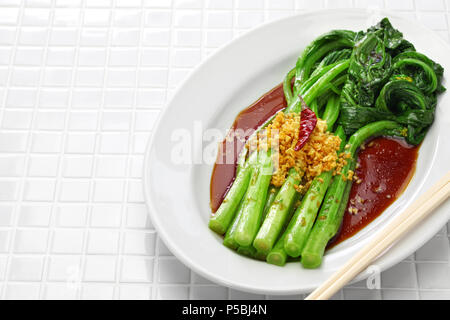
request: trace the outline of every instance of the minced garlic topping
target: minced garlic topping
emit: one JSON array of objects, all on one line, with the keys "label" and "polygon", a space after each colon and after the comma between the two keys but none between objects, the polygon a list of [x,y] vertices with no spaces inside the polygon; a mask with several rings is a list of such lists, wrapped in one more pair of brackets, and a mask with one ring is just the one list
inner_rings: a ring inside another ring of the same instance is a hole
[{"label": "minced garlic topping", "polygon": [[286,114],[280,111],[269,126],[260,133],[258,138],[254,137],[249,141],[248,147],[252,150],[267,150],[269,145],[272,150],[272,157],[274,165],[274,173],[272,177],[271,183],[275,186],[279,187],[284,183],[289,169],[294,168],[304,177],[302,184],[297,187],[297,191],[304,190],[308,188],[312,179],[325,171],[333,170],[338,164],[338,152],[342,139],[326,131],[326,121],[319,119],[315,128],[309,139],[302,149],[295,151],[294,149],[297,143],[300,123],[300,115],[294,113]]}]

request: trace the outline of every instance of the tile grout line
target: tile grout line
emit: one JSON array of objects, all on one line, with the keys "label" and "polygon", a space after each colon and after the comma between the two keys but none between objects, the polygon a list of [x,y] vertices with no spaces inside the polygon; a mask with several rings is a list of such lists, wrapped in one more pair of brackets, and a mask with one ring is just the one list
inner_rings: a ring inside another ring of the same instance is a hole
[{"label": "tile grout line", "polygon": [[[175,29],[174,24],[174,4],[172,0],[169,11],[170,13],[169,39],[168,48],[167,78],[166,80],[165,95],[165,99],[164,105],[165,107],[169,100],[169,94],[170,72],[172,64],[172,56],[174,39],[174,33]],[[159,299],[158,293],[159,283],[158,275],[159,273],[159,254],[160,244],[161,240],[157,232],[155,231],[156,236],[155,241],[155,252],[153,264],[153,272],[152,279],[153,277],[152,295],[152,299]],[[148,212],[148,208],[146,208],[147,214],[151,214]],[[191,291],[189,288],[189,292]]]},{"label": "tile grout line", "polygon": [[[4,132],[8,132],[8,129],[2,128],[3,124],[3,118],[4,114],[7,109],[7,100],[9,89],[11,86],[11,79],[13,71],[12,71],[15,66],[14,62],[16,57],[19,42],[19,38],[21,31],[21,26],[23,18],[24,4],[22,3],[19,7],[13,6],[12,8],[20,10],[18,12],[17,23],[15,29],[14,39],[13,44],[4,46],[8,48],[11,47],[11,51],[9,55],[9,59],[7,63],[7,72],[5,82],[3,89],[4,89],[2,100],[2,104],[0,106],[0,129]],[[11,207],[14,207],[10,223],[7,230],[10,231],[8,239],[11,243],[13,241],[12,237],[15,227],[16,208],[18,200],[9,200]],[[20,184],[21,179],[24,179],[27,171],[25,160],[26,162],[26,155],[27,149],[23,152],[20,152],[20,155],[24,155],[24,163],[23,172],[13,179]],[[4,282],[7,282],[8,276],[8,272],[7,267],[0,276],[4,278]],[[4,290],[0,290],[0,296],[4,296],[4,292],[6,292],[6,285],[4,285]],[[32,113],[34,108],[26,107],[21,109],[27,111],[31,109]],[[16,190],[15,198],[19,196],[19,190]],[[12,181],[11,177],[5,177],[7,181]],[[9,255],[6,259],[6,267],[8,265]],[[1,201],[2,205],[6,203],[6,201]],[[25,130],[16,130],[21,133]],[[11,155],[11,152],[7,153]]]},{"label": "tile grout line", "polygon": [[[439,265],[443,265],[449,262],[445,260],[414,260],[419,264]],[[55,252],[51,255],[60,256],[79,256],[84,253],[71,253],[59,252]],[[38,256],[42,254],[42,252],[23,252],[20,256],[27,257],[34,257]],[[44,231],[48,228],[45,226],[38,227],[23,227],[20,229],[29,230],[37,230]],[[90,229],[98,231],[105,230],[111,231],[117,229],[113,227],[96,227]],[[155,231],[150,229],[147,231],[141,228],[128,229],[135,232],[142,231],[151,234],[156,234]],[[133,253],[128,256],[135,257],[148,257],[148,255],[146,254]],[[61,229],[70,230],[79,230],[84,227],[64,227]],[[172,255],[167,256],[161,256],[160,259],[165,259],[176,258]],[[96,255],[101,256],[107,256],[111,253],[96,253]],[[413,260],[406,259],[400,262],[408,263],[412,263]],[[5,252],[4,253],[0,253],[0,257],[5,257],[9,254]],[[356,287],[355,285],[351,287]]]},{"label": "tile grout line", "polygon": [[[204,61],[206,58],[206,50],[205,52],[207,37],[207,29],[208,31],[206,16],[206,8],[205,1],[202,1],[202,5],[200,10],[201,14],[200,28],[201,32],[200,48],[201,61]],[[193,270],[189,269],[190,273],[189,286],[189,299],[193,299],[193,294],[192,289],[194,286],[194,279],[195,275]],[[228,298],[229,296],[229,288],[228,290]],[[234,3],[234,0],[230,0],[233,1]]]},{"label": "tile grout line", "polygon": [[[410,292],[415,292],[416,289],[411,287],[400,288],[398,287],[384,287],[378,290],[405,291]],[[189,283],[161,283],[160,286],[165,288],[172,287],[189,287]],[[199,288],[216,288],[219,286],[215,283],[199,283],[192,286]],[[8,283],[17,284],[24,284],[29,283],[36,284],[40,284],[40,280],[15,280]],[[443,293],[450,293],[450,289],[446,288],[427,288],[422,291],[429,291]],[[92,284],[107,285],[112,283],[109,281],[94,280],[92,281],[86,281],[85,284]],[[346,287],[347,290],[369,290],[365,287],[353,286],[351,287]],[[56,284],[63,284],[67,282],[64,280],[52,280],[47,283]],[[122,284],[133,285],[140,284],[133,281],[123,281]],[[296,294],[300,297],[307,295],[308,294]],[[342,289],[335,294],[339,295]],[[242,293],[247,293],[246,291]],[[377,290],[379,289],[372,289]]]},{"label": "tile grout line", "polygon": [[[11,79],[13,71],[11,70],[16,66],[14,62],[19,44],[19,39],[24,12],[24,4],[23,1],[19,8],[19,12],[16,27],[16,31],[14,37],[14,42],[11,46],[11,51],[8,63],[8,70],[5,82],[4,89],[4,94],[2,104],[2,108],[0,108],[0,125],[2,125],[3,117],[5,109],[6,111],[7,99],[8,93],[11,86]],[[5,47],[9,48],[9,45],[5,45]],[[26,109],[30,109],[28,106],[25,110]],[[18,7],[13,7],[16,8]]]},{"label": "tile grout line", "polygon": [[[251,12],[262,12],[263,9],[256,7],[252,8],[250,7],[248,8],[239,8],[238,10],[246,13]],[[152,9],[164,12],[170,10],[170,8],[144,6],[144,9]],[[185,7],[187,8],[177,8],[177,10],[182,11],[189,11],[196,10],[196,7],[189,7],[191,8]],[[126,7],[119,7],[119,9],[124,9],[122,8],[139,10],[140,6],[128,6]],[[389,9],[392,11],[397,11],[412,12],[414,9]],[[288,11],[292,9],[287,8],[276,8],[269,10],[278,11]],[[89,6],[88,9],[105,9],[105,6]],[[324,0],[323,4],[325,4],[318,9],[327,9],[329,1]],[[48,6],[33,6],[32,9],[48,9]],[[1,8],[17,8],[17,6],[11,5],[1,5]],[[74,8],[74,6],[56,6],[56,8],[60,8],[65,9]],[[214,8],[214,11],[225,11],[230,10],[227,8]],[[95,26],[89,26],[96,29],[106,28],[101,26]],[[440,12],[436,9],[428,10],[428,12]],[[351,6],[341,6],[337,8],[347,8]],[[302,7],[304,9],[306,8]]]},{"label": "tile grout line", "polygon": [[[46,252],[42,253],[43,258],[43,262],[42,275],[41,281],[39,289],[39,299],[43,299],[46,287],[46,277],[48,272],[48,268],[50,257],[50,250],[53,239],[52,236],[52,220],[55,204],[57,201],[58,190],[58,186],[60,182],[57,175],[50,180],[55,180],[55,188],[53,194],[53,199],[49,216],[48,235],[47,239]],[[39,96],[42,88],[41,84],[45,76],[45,70],[46,62],[48,54],[48,50],[50,46],[50,41],[53,30],[52,25],[53,27],[55,12],[55,1],[52,1],[52,5],[50,9],[49,22],[49,28],[47,36],[46,44],[46,48],[44,66],[41,72],[39,83],[39,89],[37,99],[39,104]],[[64,132],[63,137],[60,146],[61,148],[58,161],[57,170],[58,172],[61,166],[60,159],[64,153]]]},{"label": "tile grout line", "polygon": [[[126,174],[124,190],[124,197],[121,210],[121,220],[119,230],[119,248],[116,269],[116,277],[115,288],[116,286],[115,298],[120,299],[120,284],[122,283],[121,276],[121,272],[123,271],[124,249],[127,229],[126,225],[128,209],[128,198],[130,181],[136,180],[131,177],[131,169],[133,157],[133,149],[134,143],[129,142],[126,167]],[[140,67],[142,63],[142,45],[144,33],[144,7],[143,2],[141,3],[140,16],[139,41],[137,45],[137,61],[135,69],[135,80],[133,102],[131,115],[129,132],[131,139],[135,131],[135,126],[137,107],[138,100],[139,76]],[[152,285],[150,285],[150,289],[152,292]],[[145,255],[141,256],[145,258]]]},{"label": "tile grout line", "polygon": [[[68,104],[65,111],[64,122],[64,128],[62,131],[62,145],[58,161],[54,199],[50,215],[50,226],[53,224],[53,228],[50,227],[49,237],[49,241],[47,245],[47,250],[45,254],[43,279],[40,291],[40,296],[42,299],[43,291],[48,281],[50,260],[53,254],[51,252],[54,239],[56,221],[55,223],[56,216],[55,211],[57,210],[59,202],[59,197],[61,193],[60,187],[62,182],[64,181],[63,176],[65,149],[67,142],[69,130],[69,121],[73,105],[72,100],[77,70],[81,40],[83,21],[84,23],[84,9],[85,3],[84,0],[81,4],[78,27],[77,42],[74,50],[74,54],[69,91]],[[77,282],[77,291],[81,290],[80,284]],[[79,264],[76,271],[79,272]],[[70,270],[66,270],[68,274]],[[53,11],[56,9],[53,6]],[[54,11],[53,16],[54,18]]]},{"label": "tile grout line", "polygon": [[[10,235],[9,233],[8,254],[6,264],[3,286],[2,298],[5,299],[7,295],[9,278],[10,277],[11,267],[14,251],[14,242],[19,222],[19,214],[20,202],[23,197],[25,181],[27,176],[30,150],[32,137],[32,129],[36,116],[36,111],[38,103],[36,98],[32,110],[32,116],[26,143],[25,158],[22,175],[18,179],[18,187],[15,196],[13,214]],[[5,91],[3,106],[5,106],[11,83],[11,76],[17,51],[19,36],[21,29],[25,7],[22,1],[19,11],[18,21],[16,29],[15,39],[12,52],[10,58],[10,62]]]},{"label": "tile grout line", "polygon": [[[107,85],[106,86],[108,71],[108,67],[110,58],[112,37],[112,23],[113,19],[112,16],[114,3],[108,7],[109,11],[109,19],[108,23],[109,27],[105,28],[107,31],[107,44],[105,45],[106,51],[105,61],[103,68],[104,72],[103,77],[103,82],[101,94],[101,100],[97,110],[98,112],[97,127],[95,131],[95,135],[94,150],[92,154],[93,160],[93,166],[91,174],[92,174],[90,181],[89,194],[87,204],[87,215],[84,230],[82,256],[80,265],[81,265],[80,283],[82,283],[85,276],[88,252],[89,234],[93,208],[95,202],[95,198],[96,175],[98,155],[100,154],[102,125],[106,91]],[[78,298],[81,298],[81,289],[78,293]]]}]

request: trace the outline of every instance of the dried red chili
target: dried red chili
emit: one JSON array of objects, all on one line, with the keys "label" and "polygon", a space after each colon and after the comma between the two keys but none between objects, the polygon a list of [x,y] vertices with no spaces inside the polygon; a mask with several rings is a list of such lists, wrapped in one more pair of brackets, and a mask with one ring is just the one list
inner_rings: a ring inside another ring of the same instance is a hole
[{"label": "dried red chili", "polygon": [[301,116],[299,132],[298,141],[294,149],[296,151],[298,151],[305,145],[313,131],[317,123],[317,118],[314,112],[310,109],[304,105],[302,110],[301,112]]}]

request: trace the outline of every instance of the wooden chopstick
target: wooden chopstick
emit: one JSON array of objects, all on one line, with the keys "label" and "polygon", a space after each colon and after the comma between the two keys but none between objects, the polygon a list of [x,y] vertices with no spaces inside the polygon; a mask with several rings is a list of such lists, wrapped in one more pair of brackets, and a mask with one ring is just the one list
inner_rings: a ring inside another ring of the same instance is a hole
[{"label": "wooden chopstick", "polygon": [[396,241],[400,239],[404,234],[410,230],[450,196],[450,171],[445,176],[426,192],[409,206],[406,210],[385,227],[371,242],[364,247],[339,270],[335,273],[324,283],[307,297],[306,300],[323,300],[329,298],[352,279],[369,266],[371,262],[387,249]]}]

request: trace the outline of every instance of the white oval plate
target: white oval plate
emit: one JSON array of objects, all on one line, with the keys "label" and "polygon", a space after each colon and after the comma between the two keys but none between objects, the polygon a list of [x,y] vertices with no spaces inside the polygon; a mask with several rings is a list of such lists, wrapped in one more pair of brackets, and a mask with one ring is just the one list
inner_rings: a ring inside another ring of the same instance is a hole
[{"label": "white oval plate", "polygon": [[[296,59],[307,44],[322,33],[335,29],[362,30],[379,21],[381,17],[388,16],[394,27],[398,29],[421,51],[444,66],[447,76],[450,71],[450,47],[434,33],[415,22],[410,22],[383,12],[372,12],[361,10],[327,10],[294,16],[264,25],[243,35],[218,51],[199,66],[179,88],[158,121],[146,153],[144,179],[145,195],[152,220],[160,236],[173,254],[194,271],[215,282],[240,290],[268,294],[291,294],[311,291],[325,280],[374,236],[377,232],[450,169],[450,150],[448,140],[450,136],[450,97],[448,93],[441,95],[436,113],[436,119],[420,149],[416,173],[404,194],[378,218],[356,235],[327,252],[321,267],[315,270],[304,270],[299,263],[290,263],[282,268],[240,256],[222,245],[222,239],[210,230],[207,225],[210,214],[209,201],[209,186],[213,163],[177,164],[172,160],[172,151],[179,142],[172,134],[182,127],[194,135],[200,123],[203,129],[218,128],[226,132],[239,112],[281,81],[290,68],[295,65]],[[450,201],[447,201],[424,222],[393,247],[375,263],[379,270],[384,270],[401,261],[420,247],[444,226],[450,217]],[[193,143],[194,156],[210,141],[202,144]],[[361,280],[369,275],[367,270],[354,280]]]}]

